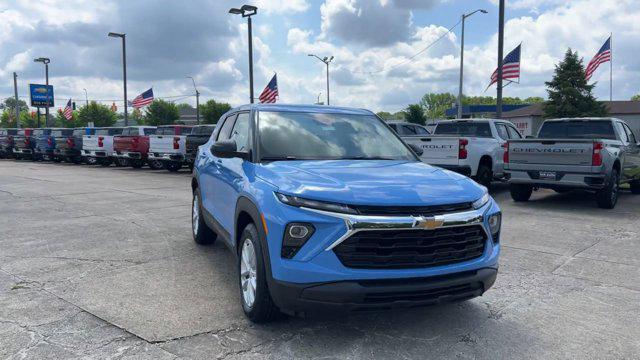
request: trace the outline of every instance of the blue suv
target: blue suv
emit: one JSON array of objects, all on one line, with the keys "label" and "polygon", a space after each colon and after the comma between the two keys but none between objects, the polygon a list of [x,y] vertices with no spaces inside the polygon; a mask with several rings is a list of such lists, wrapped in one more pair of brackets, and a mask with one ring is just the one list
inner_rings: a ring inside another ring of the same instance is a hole
[{"label": "blue suv", "polygon": [[368,110],[322,106],[252,104],[239,107],[223,115],[208,142],[199,148],[193,171],[192,233],[196,244],[208,244],[219,238],[236,254],[242,307],[248,318],[255,322],[268,321],[281,312],[300,315],[323,310],[362,311],[421,306],[469,299],[481,295],[492,286],[497,276],[501,219],[500,209],[484,187],[459,174],[419,162],[420,148],[406,145],[380,118]]}]

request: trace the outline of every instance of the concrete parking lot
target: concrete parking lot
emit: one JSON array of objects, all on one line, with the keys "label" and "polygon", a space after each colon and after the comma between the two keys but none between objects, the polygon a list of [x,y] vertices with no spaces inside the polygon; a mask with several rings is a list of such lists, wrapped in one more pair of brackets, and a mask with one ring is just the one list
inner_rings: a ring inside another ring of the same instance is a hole
[{"label": "concrete parking lot", "polygon": [[638,358],[640,353],[640,197],[623,192],[616,210],[597,209],[592,195],[579,193],[559,194],[549,191],[537,192],[530,203],[513,204],[504,185],[493,192],[504,212],[501,270],[496,284],[485,296],[462,303],[406,311],[361,315],[339,319],[309,319],[287,318],[268,325],[254,325],[245,320],[239,304],[233,255],[221,244],[201,248],[192,241],[190,230],[190,173],[156,171],[0,160],[0,358],[32,359],[55,358],[146,358],[163,359],[186,358],[334,358],[338,359],[433,358]]}]

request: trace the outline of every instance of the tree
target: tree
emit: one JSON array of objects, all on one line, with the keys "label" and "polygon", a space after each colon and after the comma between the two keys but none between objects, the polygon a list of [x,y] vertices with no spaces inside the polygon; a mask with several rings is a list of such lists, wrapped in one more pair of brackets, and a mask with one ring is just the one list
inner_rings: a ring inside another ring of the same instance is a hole
[{"label": "tree", "polygon": [[420,104],[410,104],[406,109],[404,113],[405,119],[408,122],[421,125],[425,125],[427,119]]},{"label": "tree", "polygon": [[426,113],[426,117],[429,119],[440,119],[445,117],[445,111],[456,103],[457,99],[453,94],[449,93],[427,93],[421,98],[420,103]]},{"label": "tree", "polygon": [[212,99],[200,106],[200,113],[203,118],[203,122],[207,124],[216,124],[222,115],[231,109],[231,106],[227,103],[220,103],[216,101]]},{"label": "tree", "polygon": [[78,122],[85,125],[92,121],[95,127],[108,127],[112,126],[116,121],[116,114],[108,106],[100,104],[92,100],[88,105],[83,107],[78,111],[77,118]]},{"label": "tree", "polygon": [[59,127],[70,128],[83,127],[87,127],[87,122],[84,121],[78,118],[78,111],[73,111],[71,120],[66,119],[63,114],[63,110],[59,109],[54,120],[55,125],[53,126]]},{"label": "tree", "polygon": [[396,120],[401,119],[404,117],[403,113],[392,113],[385,111],[380,111],[376,113],[377,116],[386,121],[392,120]]},{"label": "tree", "polygon": [[176,105],[172,103],[159,99],[153,101],[148,107],[145,114],[144,119],[145,124],[155,126],[162,125],[166,125],[173,124],[180,117],[178,109]]},{"label": "tree", "polygon": [[549,118],[601,116],[606,116],[608,112],[604,104],[597,101],[592,93],[595,84],[589,85],[585,77],[585,71],[582,59],[579,58],[577,53],[568,48],[563,61],[556,65],[553,79],[546,83],[549,99],[544,106],[544,117]]},{"label": "tree", "polygon": [[640,101],[640,94],[635,94],[637,95],[632,96],[630,100],[633,101]]},{"label": "tree", "polygon": [[[16,101],[14,97],[9,97],[4,100],[4,102],[0,103],[0,109],[11,111],[15,114],[15,107]],[[27,103],[23,100],[18,99],[18,104],[20,111],[28,111],[28,107]]]}]

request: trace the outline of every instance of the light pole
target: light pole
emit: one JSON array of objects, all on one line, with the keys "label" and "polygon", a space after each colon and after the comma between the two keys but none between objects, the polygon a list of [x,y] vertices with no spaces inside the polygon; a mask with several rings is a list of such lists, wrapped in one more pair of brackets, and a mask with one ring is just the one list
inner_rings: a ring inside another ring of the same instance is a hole
[{"label": "light pole", "polygon": [[322,62],[326,65],[326,78],[327,98],[327,105],[330,105],[330,101],[329,80],[329,65],[334,58],[334,56],[321,58],[318,56],[314,54],[308,54],[308,56],[316,58]]},{"label": "light pole", "polygon": [[502,112],[503,94],[502,90],[503,80],[503,60],[504,38],[504,16],[505,2],[504,0],[500,0],[499,5],[499,25],[498,34],[498,57],[497,80],[497,103],[496,116],[498,119],[502,118]]},{"label": "light pole", "polygon": [[457,118],[462,119],[462,107],[463,85],[463,75],[464,53],[464,47],[465,25],[465,19],[473,15],[478,12],[485,14],[488,12],[483,9],[479,9],[467,14],[463,14],[461,20],[462,25],[461,30],[461,42],[460,65],[459,88],[457,110]]},{"label": "light pole", "polygon": [[39,58],[34,59],[34,62],[40,62],[44,64],[45,66],[46,91],[47,90],[46,96],[45,117],[45,126],[47,126],[47,122],[49,118],[49,77],[48,64],[50,63],[50,59],[48,58],[41,57]]},{"label": "light pole", "polygon": [[109,37],[120,38],[122,39],[122,45],[123,67],[123,71],[124,93],[124,126],[128,126],[127,91],[127,86],[126,63],[126,34],[120,33],[109,32],[108,35]]},{"label": "light pole", "polygon": [[196,84],[194,78],[190,76],[186,76],[186,77],[191,79],[192,80],[196,96],[196,109],[197,123],[199,126],[200,122],[199,103],[199,96],[200,94],[196,86]]},{"label": "light pole", "polygon": [[239,8],[231,8],[229,11],[230,14],[242,15],[242,17],[246,17],[248,22],[248,42],[249,64],[250,95],[250,103],[254,103],[253,70],[252,40],[252,21],[251,16],[257,14],[257,7],[250,5],[244,5]]},{"label": "light pole", "polygon": [[84,88],[83,89],[85,93],[85,98],[87,108],[89,103],[88,100],[88,95],[87,90],[88,89]]}]

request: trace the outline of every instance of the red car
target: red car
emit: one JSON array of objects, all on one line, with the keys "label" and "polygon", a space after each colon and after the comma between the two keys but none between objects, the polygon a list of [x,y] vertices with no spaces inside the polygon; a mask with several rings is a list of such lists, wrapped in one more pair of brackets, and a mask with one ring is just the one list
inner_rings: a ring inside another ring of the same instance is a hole
[{"label": "red car", "polygon": [[132,126],[130,127],[125,127],[121,135],[114,136],[114,156],[116,157],[118,165],[123,166],[131,165],[134,168],[141,168],[146,162],[153,169],[161,169],[164,165],[159,161],[154,160],[148,161],[149,141],[149,136],[156,133],[156,127],[150,126]]}]

